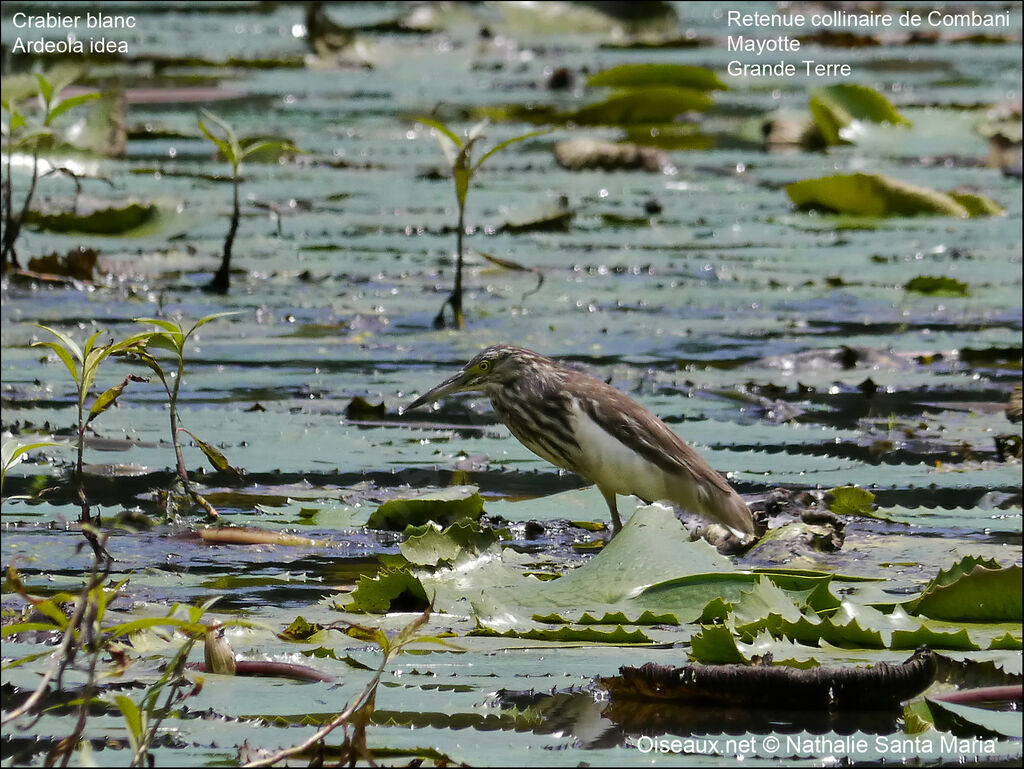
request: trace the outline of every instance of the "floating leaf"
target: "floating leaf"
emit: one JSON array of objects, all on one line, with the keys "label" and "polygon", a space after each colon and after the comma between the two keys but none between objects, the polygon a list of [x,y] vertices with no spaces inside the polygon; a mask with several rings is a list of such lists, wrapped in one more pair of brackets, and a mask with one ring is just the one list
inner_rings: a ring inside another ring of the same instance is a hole
[{"label": "floating leaf", "polygon": [[385,418],[387,414],[385,405],[383,401],[379,404],[375,405],[371,404],[364,398],[360,396],[354,396],[345,409],[345,416],[347,420],[362,421],[377,421]]},{"label": "floating leaf", "polygon": [[969,296],[969,284],[947,276],[919,276],[912,279],[905,284],[904,289],[909,292],[914,292],[932,295],[953,296]]},{"label": "floating leaf", "polygon": [[[1023,736],[1021,715],[1019,711],[1002,712],[989,709],[960,704],[945,702],[926,696],[927,703],[937,729],[965,738],[1008,738],[1018,740]],[[974,749],[975,739],[964,739],[966,744],[964,753]]]},{"label": "floating leaf", "polygon": [[671,86],[701,91],[714,90],[724,90],[728,87],[713,70],[699,66],[662,63],[639,63],[618,65],[590,76],[587,81],[588,86],[596,86],[622,88],[632,88],[656,86]]},{"label": "floating leaf", "polygon": [[555,629],[533,629],[525,631],[511,630],[500,632],[484,627],[471,631],[468,636],[491,636],[553,642],[592,642],[610,645],[629,644],[650,644],[654,641],[640,630],[628,631],[618,625],[613,631],[603,631],[590,627],[582,628],[562,627]]},{"label": "floating leaf", "polygon": [[478,520],[483,512],[483,500],[474,486],[458,486],[442,490],[429,492],[414,497],[388,500],[370,515],[367,526],[372,529],[402,531],[409,525],[417,526],[433,521],[443,525],[447,525],[462,519]]},{"label": "floating leaf", "polygon": [[969,556],[950,569],[942,572],[928,585],[920,597],[905,605],[908,611],[936,619],[965,622],[1007,622],[1020,621],[1022,617],[1022,567],[1014,565],[1004,568],[994,561],[984,561]]},{"label": "floating leaf", "polygon": [[78,214],[71,212],[63,212],[55,214],[45,214],[35,210],[30,211],[26,219],[26,223],[42,230],[64,233],[79,233],[109,235],[121,235],[152,222],[157,214],[157,206],[131,202],[121,206],[113,206],[86,214]]},{"label": "floating leaf", "polygon": [[671,123],[678,116],[691,111],[704,111],[712,106],[712,99],[703,91],[665,86],[644,88],[610,96],[606,100],[583,107],[576,111],[560,115],[561,119],[581,125],[626,125],[642,123]]},{"label": "floating leaf", "polygon": [[997,216],[1005,213],[1005,209],[992,199],[976,193],[953,190],[948,193],[950,197],[967,209],[971,217],[992,216]]},{"label": "floating leaf", "polygon": [[436,566],[442,562],[453,563],[459,555],[465,553],[474,555],[484,551],[498,540],[497,534],[491,528],[482,528],[477,520],[462,520],[454,523],[442,531],[439,526],[431,522],[417,529],[406,529],[407,539],[398,546],[402,554],[411,564]]},{"label": "floating leaf", "polygon": [[970,216],[968,209],[947,194],[930,189],[909,184],[884,175],[858,173],[854,174],[842,174],[800,181],[787,185],[786,189],[789,196],[798,207],[824,210],[837,213],[866,216],[902,216],[935,215],[965,218]]},{"label": "floating leaf", "polygon": [[810,111],[818,128],[828,144],[833,145],[847,143],[841,131],[855,121],[861,121],[899,125],[910,125],[909,121],[904,118],[883,95],[870,88],[855,84],[838,84],[814,90],[810,102]]},{"label": "floating leaf", "polygon": [[308,622],[299,614],[286,629],[279,634],[282,639],[294,641],[307,641],[313,636],[320,632],[324,629],[322,625]]},{"label": "floating leaf", "polygon": [[345,610],[358,612],[381,613],[389,611],[422,611],[429,606],[430,602],[419,579],[405,568],[391,569],[385,568],[374,578],[365,576],[361,577],[350,597],[351,601],[345,606]]},{"label": "floating leaf", "polygon": [[831,488],[826,494],[826,501],[830,510],[837,515],[849,515],[875,518],[874,511],[874,502],[875,496],[872,492],[853,486]]}]

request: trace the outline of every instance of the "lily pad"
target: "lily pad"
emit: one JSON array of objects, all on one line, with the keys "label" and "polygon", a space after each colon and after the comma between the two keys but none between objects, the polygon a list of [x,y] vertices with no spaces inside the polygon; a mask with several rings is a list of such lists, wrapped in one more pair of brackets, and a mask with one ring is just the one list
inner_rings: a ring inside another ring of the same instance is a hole
[{"label": "lily pad", "polygon": [[879,517],[874,514],[874,503],[875,495],[871,492],[854,486],[835,487],[827,492],[826,499],[830,510],[837,515],[850,515],[874,518]]},{"label": "lily pad", "polygon": [[662,63],[638,63],[618,65],[590,76],[586,84],[592,86],[601,86],[619,88],[631,88],[657,86],[671,86],[704,91],[711,90],[724,90],[728,87],[713,70],[699,66]]},{"label": "lily pad", "polygon": [[53,232],[113,235],[123,235],[130,231],[151,223],[157,215],[157,206],[130,202],[123,205],[99,209],[86,214],[77,214],[72,211],[48,214],[33,210],[28,213],[25,221],[36,228]]},{"label": "lily pad", "polygon": [[1007,622],[1020,621],[1022,617],[1022,568],[1015,565],[1004,568],[994,561],[983,561],[969,556],[947,571],[942,571],[927,587],[920,597],[907,605],[907,610],[933,618],[954,621],[979,622]]},{"label": "lily pad", "polygon": [[842,174],[800,181],[787,185],[786,190],[790,198],[799,208],[818,209],[836,213],[877,217],[930,215],[969,218],[970,210],[945,193],[909,184],[884,175],[859,173],[855,174]]},{"label": "lily pad", "polygon": [[411,564],[436,566],[444,562],[452,564],[461,553],[477,554],[484,551],[498,540],[498,534],[489,528],[482,528],[478,522],[473,520],[461,520],[444,529],[431,522],[417,530],[411,531],[407,529],[408,537],[399,547],[402,554]]},{"label": "lily pad", "polygon": [[856,121],[865,121],[909,126],[910,122],[899,113],[884,96],[873,89],[855,84],[838,84],[815,90],[811,97],[809,107],[817,127],[828,145],[849,143],[842,135],[843,129]]},{"label": "lily pad", "polygon": [[693,111],[703,111],[712,107],[712,100],[704,91],[666,86],[637,89],[611,96],[603,101],[583,107],[576,111],[560,115],[563,120],[581,125],[630,125],[648,123],[671,123],[677,116]]},{"label": "lily pad", "polygon": [[948,276],[917,276],[906,283],[903,289],[909,292],[914,292],[932,295],[951,296],[966,296],[970,293],[968,284]]},{"label": "lily pad", "polygon": [[419,526],[431,521],[446,525],[462,519],[478,520],[483,512],[484,503],[475,486],[457,486],[412,497],[388,500],[370,515],[367,526],[372,529],[402,531],[408,526]]}]

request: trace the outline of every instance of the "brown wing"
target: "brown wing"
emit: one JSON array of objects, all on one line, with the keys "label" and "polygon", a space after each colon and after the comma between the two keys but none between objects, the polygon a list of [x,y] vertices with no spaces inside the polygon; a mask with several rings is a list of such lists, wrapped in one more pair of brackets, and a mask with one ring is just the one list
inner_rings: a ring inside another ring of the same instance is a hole
[{"label": "brown wing", "polygon": [[574,372],[579,379],[573,383],[582,395],[595,397],[581,397],[579,403],[585,413],[607,432],[617,438],[630,448],[668,473],[688,473],[695,478],[709,482],[728,495],[733,491],[723,477],[709,466],[707,462],[656,416],[624,394],[599,379]]}]

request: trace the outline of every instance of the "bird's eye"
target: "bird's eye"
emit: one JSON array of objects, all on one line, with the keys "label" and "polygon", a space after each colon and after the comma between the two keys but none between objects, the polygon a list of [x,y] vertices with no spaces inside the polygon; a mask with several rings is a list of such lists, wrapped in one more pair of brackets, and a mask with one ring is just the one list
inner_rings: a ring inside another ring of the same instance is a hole
[{"label": "bird's eye", "polygon": [[479,371],[483,372],[487,371],[490,367],[490,363],[487,361],[483,361],[478,365]]}]

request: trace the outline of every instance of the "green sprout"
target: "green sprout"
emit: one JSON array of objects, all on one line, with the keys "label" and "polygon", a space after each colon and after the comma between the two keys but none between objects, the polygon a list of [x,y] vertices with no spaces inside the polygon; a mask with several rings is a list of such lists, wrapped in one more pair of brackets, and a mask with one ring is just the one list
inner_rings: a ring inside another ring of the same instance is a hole
[{"label": "green sprout", "polygon": [[465,214],[467,197],[473,177],[487,159],[515,143],[548,133],[546,130],[532,132],[503,141],[490,148],[474,164],[472,154],[474,144],[482,139],[485,122],[477,124],[469,130],[465,141],[443,123],[429,118],[418,118],[418,121],[436,130],[439,143],[452,172],[458,209],[458,219],[456,233],[456,269],[453,288],[434,320],[435,328],[445,328],[445,309],[450,306],[452,311],[452,326],[461,329],[464,325],[463,302],[463,267],[464,259],[463,240],[465,229]]},{"label": "green sprout", "polygon": [[[60,92],[66,84],[56,85],[40,74],[36,74],[37,95],[39,107],[38,115],[30,123],[29,118],[15,106],[14,100],[0,99],[0,107],[6,115],[0,128],[7,147],[6,174],[0,183],[3,193],[2,221],[4,229],[0,243],[0,252],[4,269],[9,265],[19,268],[15,245],[30,210],[40,176],[40,157],[45,148],[52,145],[54,137],[53,122],[62,115],[72,109],[102,96],[97,92],[88,92],[61,99]],[[15,151],[31,153],[31,174],[30,181],[19,211],[15,213],[13,203],[12,162]],[[67,170],[54,168],[49,173]]]},{"label": "green sprout", "polygon": [[82,347],[64,333],[52,328],[37,324],[42,329],[57,337],[57,341],[46,341],[34,342],[32,346],[43,346],[51,348],[65,365],[75,384],[77,398],[76,461],[74,474],[83,521],[90,521],[90,507],[84,489],[83,461],[85,432],[89,424],[114,404],[130,382],[145,382],[144,378],[133,375],[126,376],[121,382],[98,395],[87,410],[86,404],[102,362],[112,355],[121,354],[144,343],[148,334],[136,334],[119,341],[97,346],[96,341],[104,332],[98,331],[91,335]]},{"label": "green sprout", "polygon": [[[259,152],[278,151],[298,152],[297,148],[289,142],[276,140],[257,140],[253,141],[239,140],[231,125],[207,110],[203,110],[198,122],[199,127],[205,137],[218,149],[220,153],[232,165],[232,185],[233,189],[232,212],[229,229],[224,241],[221,264],[207,288],[215,293],[227,294],[230,287],[230,267],[234,240],[238,229],[240,217],[239,191],[240,183],[240,172],[243,160]],[[206,124],[204,118],[217,126],[223,134],[224,138],[215,135]]]},{"label": "green sprout", "polygon": [[[204,509],[210,517],[218,517],[217,511],[194,487],[189,478],[182,451],[179,433],[188,431],[178,426],[180,418],[177,409],[180,386],[185,372],[185,346],[189,338],[202,326],[218,318],[239,314],[238,312],[222,312],[209,315],[199,319],[186,331],[181,322],[149,318],[138,318],[135,322],[156,325],[160,330],[142,333],[146,340],[145,349],[136,349],[132,352],[155,373],[163,385],[169,401],[171,439],[175,454],[177,475],[186,493]],[[229,465],[227,460],[219,450],[189,433],[199,447],[218,471],[238,475],[238,471]],[[148,351],[155,348],[170,353],[172,369],[170,376],[158,359]]]}]

